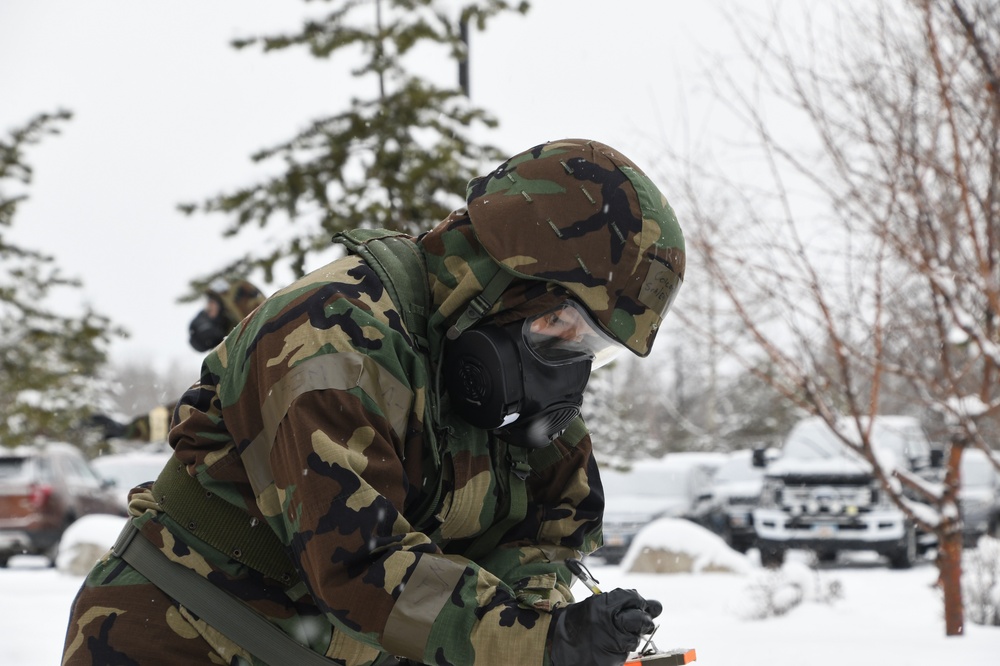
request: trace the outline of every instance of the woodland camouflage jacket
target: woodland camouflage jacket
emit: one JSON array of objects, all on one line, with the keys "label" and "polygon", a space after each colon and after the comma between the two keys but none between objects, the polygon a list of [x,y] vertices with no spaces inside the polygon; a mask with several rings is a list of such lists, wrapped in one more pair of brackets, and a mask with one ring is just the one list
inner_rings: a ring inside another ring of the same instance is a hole
[{"label": "woodland camouflage jacket", "polygon": [[[529,476],[530,502],[527,518],[504,535],[501,546],[470,560],[464,555],[501,515],[509,466],[506,447],[483,433],[452,419],[447,440],[439,443],[444,479],[437,479],[438,464],[425,446],[424,427],[427,375],[394,307],[375,275],[358,257],[348,257],[324,267],[272,296],[205,360],[202,379],[181,398],[170,439],[176,455],[207,491],[232,503],[269,526],[287,546],[303,582],[290,590],[204,545],[190,532],[160,513],[149,491],[132,495],[133,512],[143,509],[143,533],[174,559],[208,576],[317,650],[350,664],[372,664],[381,649],[425,663],[478,664],[543,663],[550,606],[570,600],[567,572],[555,563],[592,548],[604,499],[589,488],[594,465],[582,425],[572,429],[579,441],[559,442],[532,457],[537,470]],[[193,617],[183,619],[222,654],[241,654],[240,649]],[[418,525],[414,522],[439,483],[445,484],[436,513]]]},{"label": "woodland camouflage jacket", "polygon": [[[599,547],[603,496],[585,425],[578,419],[553,445],[527,453],[448,415],[447,396],[442,397],[440,421],[431,433],[427,408],[432,375],[379,278],[361,258],[350,255],[325,266],[269,297],[204,361],[201,379],[180,398],[170,438],[176,457],[208,495],[239,508],[249,522],[274,532],[294,565],[293,580],[268,576],[238,562],[238,545],[227,554],[202,542],[196,525],[177,525],[148,489],[133,492],[130,507],[144,535],[173,560],[188,566],[244,601],[301,641],[344,664],[373,664],[383,652],[430,664],[547,664],[546,644],[551,608],[572,601],[564,560]],[[496,263],[474,234],[467,210],[461,209],[418,241],[426,256],[432,305],[428,334],[431,348],[440,351],[446,329],[479,293]],[[89,663],[83,655],[114,627],[114,616],[142,605],[129,590],[146,582],[123,563],[112,558],[99,563],[86,582],[67,633],[66,663]],[[489,315],[514,320],[543,310],[566,295],[566,286],[536,278],[513,281]],[[258,661],[176,604],[145,622],[162,624],[179,636],[201,636],[222,659],[209,654],[204,663],[233,663],[232,655]],[[514,473],[527,473],[528,511],[517,524],[504,523]],[[634,346],[645,353],[672,294],[658,300],[655,325],[636,334]],[[683,274],[683,247],[672,250],[677,283]]]}]

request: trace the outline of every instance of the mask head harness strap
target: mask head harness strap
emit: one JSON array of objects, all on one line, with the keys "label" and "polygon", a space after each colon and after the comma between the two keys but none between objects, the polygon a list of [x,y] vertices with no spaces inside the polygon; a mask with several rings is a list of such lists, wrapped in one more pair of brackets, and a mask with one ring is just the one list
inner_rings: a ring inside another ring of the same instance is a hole
[{"label": "mask head harness strap", "polygon": [[515,278],[513,274],[508,272],[497,266],[496,271],[480,294],[476,296],[459,318],[448,330],[446,335],[449,340],[455,340],[465,331],[473,326],[489,312],[498,301],[503,293]]}]

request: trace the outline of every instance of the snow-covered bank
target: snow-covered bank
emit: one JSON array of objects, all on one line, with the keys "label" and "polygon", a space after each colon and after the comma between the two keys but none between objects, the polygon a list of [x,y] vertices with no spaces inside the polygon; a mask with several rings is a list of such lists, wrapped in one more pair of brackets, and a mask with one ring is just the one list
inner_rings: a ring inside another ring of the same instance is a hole
[{"label": "snow-covered bank", "polygon": [[[586,562],[603,589],[632,588],[665,604],[654,641],[662,648],[692,647],[697,650],[699,666],[931,666],[942,663],[963,666],[995,666],[1000,658],[1000,628],[967,623],[965,637],[945,637],[940,592],[933,587],[938,571],[926,560],[909,570],[889,570],[878,559],[860,557],[812,569],[802,553],[790,560],[780,573],[758,569],[754,555],[748,558],[749,567],[733,566],[739,573],[703,572],[664,574],[628,573],[624,567],[603,565],[598,559]],[[7,666],[48,666],[59,663],[69,607],[83,577],[48,567],[43,558],[15,557],[9,569],[0,569],[0,664]],[[671,548],[690,553],[694,563],[743,562],[729,554],[719,552],[713,538],[702,539],[680,524],[677,531],[661,529],[659,539],[644,534],[640,546]],[[757,619],[768,606],[787,610],[783,616]],[[109,523],[102,539],[113,538],[117,530]],[[579,583],[573,590],[580,596],[589,594]],[[683,535],[685,551],[677,544],[674,535]]]}]

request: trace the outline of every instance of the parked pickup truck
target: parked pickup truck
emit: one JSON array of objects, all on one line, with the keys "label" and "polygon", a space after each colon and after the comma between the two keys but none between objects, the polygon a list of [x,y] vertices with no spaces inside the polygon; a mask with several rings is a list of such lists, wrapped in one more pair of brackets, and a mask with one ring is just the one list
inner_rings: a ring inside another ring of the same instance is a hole
[{"label": "parked pickup truck", "polygon": [[[779,456],[770,461],[759,451],[754,463],[765,468],[765,476],[759,503],[753,514],[762,564],[769,567],[780,567],[788,548],[813,550],[821,561],[833,561],[839,551],[873,551],[887,557],[892,568],[909,568],[922,551],[933,545],[933,538],[919,533],[915,526],[891,500],[875,479],[871,465],[846,446],[820,418],[812,417],[800,421],[787,436]],[[918,419],[902,416],[877,416],[872,426],[872,445],[883,469],[905,468],[929,479],[933,474],[930,445]],[[850,432],[853,426],[845,421],[843,432]]]}]

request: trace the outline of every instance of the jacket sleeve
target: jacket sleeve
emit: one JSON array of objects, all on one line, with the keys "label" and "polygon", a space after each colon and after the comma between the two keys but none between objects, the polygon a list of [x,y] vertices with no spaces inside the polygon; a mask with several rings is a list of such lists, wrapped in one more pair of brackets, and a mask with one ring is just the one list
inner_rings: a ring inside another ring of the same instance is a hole
[{"label": "jacket sleeve", "polygon": [[477,561],[512,587],[522,605],[548,610],[574,601],[570,588],[573,582],[572,576],[564,563],[567,558],[589,554],[601,545],[600,529],[604,506],[604,496],[591,446],[591,439],[580,419],[566,434],[551,445],[532,454],[529,482],[529,506],[525,519],[507,532],[499,545]]},{"label": "jacket sleeve", "polygon": [[[288,545],[315,602],[336,626],[362,643],[423,663],[544,664],[549,614],[519,604],[513,589],[490,571],[462,557],[443,554],[426,535],[414,529],[402,515],[409,488],[398,421],[391,413],[403,402],[398,394],[388,398],[379,391],[394,384],[385,369],[369,362],[355,384],[304,391],[288,399],[274,428],[274,440],[267,457],[274,488],[263,493],[262,511],[278,519],[271,521]],[[349,355],[333,354],[328,357],[346,359]]]}]

